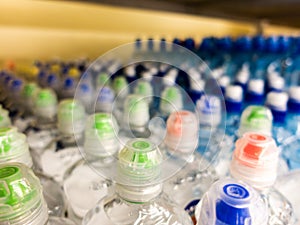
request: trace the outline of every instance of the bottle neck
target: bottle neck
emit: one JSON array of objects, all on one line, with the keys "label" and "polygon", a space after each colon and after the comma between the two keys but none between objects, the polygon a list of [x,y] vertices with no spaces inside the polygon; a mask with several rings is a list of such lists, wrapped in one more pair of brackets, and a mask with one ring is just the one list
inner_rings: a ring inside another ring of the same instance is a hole
[{"label": "bottle neck", "polygon": [[148,186],[130,186],[126,185],[116,184],[115,188],[116,192],[120,197],[121,198],[126,201],[135,204],[140,204],[148,202],[154,199],[160,195],[162,191],[162,184],[155,184]]}]

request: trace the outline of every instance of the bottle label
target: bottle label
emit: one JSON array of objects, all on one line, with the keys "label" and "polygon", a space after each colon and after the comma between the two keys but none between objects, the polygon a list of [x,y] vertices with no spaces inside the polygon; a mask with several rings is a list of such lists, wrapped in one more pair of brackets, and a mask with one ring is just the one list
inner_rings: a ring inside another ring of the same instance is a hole
[{"label": "bottle label", "polygon": [[248,198],[250,194],[249,193],[247,190],[247,189],[240,185],[236,184],[228,184],[223,187],[223,189],[224,193],[228,196],[232,198],[239,199],[244,199]]}]

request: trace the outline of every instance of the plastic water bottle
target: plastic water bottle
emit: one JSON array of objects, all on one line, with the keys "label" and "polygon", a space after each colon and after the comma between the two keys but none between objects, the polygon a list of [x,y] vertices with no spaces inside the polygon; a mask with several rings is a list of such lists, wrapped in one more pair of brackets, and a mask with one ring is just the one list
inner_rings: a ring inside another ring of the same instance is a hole
[{"label": "plastic water bottle", "polygon": [[[29,167],[33,167],[33,162],[29,150],[25,135],[19,132],[17,132],[16,128],[12,127],[5,127],[0,129],[1,138],[0,139],[0,165],[12,162],[16,162],[21,163]],[[39,173],[38,175],[40,178],[43,177],[44,184],[48,185],[44,187],[44,193],[47,203],[49,203],[49,212],[53,215],[58,216],[62,216],[65,210],[65,202],[63,197],[63,193],[60,187],[57,183],[50,179],[44,176],[43,174]]]},{"label": "plastic water bottle", "polygon": [[245,90],[246,92],[248,82],[250,77],[249,65],[247,64],[243,64],[242,68],[241,69],[238,73],[235,78],[235,80],[234,84],[237,85],[241,86],[244,92]]},{"label": "plastic water bottle", "polygon": [[230,77],[225,75],[221,76],[218,80],[218,83],[221,89],[223,95],[225,95],[225,93],[226,87],[230,85]]},{"label": "plastic water bottle", "polygon": [[292,204],[296,218],[298,219],[296,224],[299,224],[300,218],[300,200],[299,195],[294,193],[297,193],[299,189],[300,170],[293,170],[295,171],[290,171],[290,172],[280,176],[277,179],[275,186]]},{"label": "plastic water bottle", "polygon": [[291,134],[287,129],[286,131],[285,127],[287,111],[287,107],[288,97],[287,93],[283,92],[269,92],[267,96],[265,105],[271,110],[273,117],[273,128],[272,135],[278,144],[282,143],[284,139],[292,135]]},{"label": "plastic water bottle", "polygon": [[122,123],[119,119],[120,123],[121,129],[119,133],[119,137],[123,142],[124,145],[129,139],[136,137],[141,137],[145,138],[150,136],[150,132],[148,128],[148,124],[150,117],[149,110],[149,106],[147,102],[143,96],[132,94],[134,95],[128,95],[124,103],[124,110],[121,118],[123,122]]},{"label": "plastic water bottle", "polygon": [[37,120],[35,126],[41,129],[55,126],[55,119],[57,112],[57,97],[55,93],[50,89],[40,89],[34,97],[34,114]]},{"label": "plastic water bottle", "polygon": [[58,132],[56,137],[52,140],[53,144],[48,147],[44,149],[32,149],[37,157],[36,163],[43,173],[57,181],[62,184],[64,175],[68,169],[69,169],[77,162],[82,158],[79,149],[80,146],[82,146],[84,127],[85,129],[85,114],[84,107],[80,103],[75,100],[71,99],[67,99],[61,101],[58,106],[57,127]]},{"label": "plastic water bottle", "polygon": [[197,206],[197,225],[242,225],[246,224],[257,225],[268,225],[268,213],[267,208],[261,196],[250,186],[242,182],[230,178],[226,178],[218,181],[213,184]]},{"label": "plastic water bottle", "polygon": [[11,121],[9,116],[9,112],[6,109],[2,108],[2,105],[0,105],[0,128],[5,127],[11,126]]},{"label": "plastic water bottle", "polygon": [[[208,161],[207,161],[197,152],[193,153],[197,147],[199,130],[198,119],[194,113],[187,111],[180,111],[176,112],[173,112],[169,117],[167,121],[167,130],[163,145],[161,147],[167,162],[165,171],[171,171],[178,168],[179,172],[164,183],[164,193],[171,193],[170,198],[181,207],[185,209],[193,219],[195,206],[209,187],[217,178],[215,170],[210,165]],[[169,169],[174,167],[175,169]]]},{"label": "plastic water bottle", "polygon": [[237,140],[230,168],[231,176],[236,179],[241,180],[249,184],[260,192],[260,193],[268,207],[268,224],[280,224],[284,225],[293,224],[294,217],[292,205],[290,203],[284,196],[273,187],[276,180],[280,151],[275,142],[270,136],[255,132],[244,133],[244,136]]},{"label": "plastic water bottle", "polygon": [[112,85],[113,89],[116,95],[115,102],[116,105],[113,107],[121,108],[122,110],[124,103],[124,101],[127,95],[129,94],[129,90],[127,81],[125,77],[121,76],[118,76],[113,80]]},{"label": "plastic water bottle", "polygon": [[221,177],[226,175],[228,172],[228,166],[230,162],[233,145],[234,137],[231,137],[226,134],[224,128],[221,123],[222,117],[222,111],[221,100],[217,96],[209,95],[203,95],[200,100],[196,104],[196,109],[198,113],[200,125],[199,138],[199,142],[197,150],[207,160],[213,163],[217,173]]},{"label": "plastic water bottle", "polygon": [[87,113],[91,113],[95,110],[94,109],[93,105],[95,97],[94,93],[94,89],[93,89],[92,85],[89,84],[84,82],[79,84],[76,90],[75,99],[81,102],[81,104],[83,104]]},{"label": "plastic water bottle", "polygon": [[182,108],[183,110],[183,103],[182,94],[180,90],[175,86],[169,86],[171,87],[166,87],[161,94],[161,98],[159,106],[159,110],[161,115],[161,117],[165,118],[169,116],[172,112],[181,110]]},{"label": "plastic water bottle", "polygon": [[300,86],[294,86],[289,89],[289,91],[288,110],[286,124],[287,128],[294,134],[299,134],[300,130]]},{"label": "plastic water bottle", "polygon": [[34,111],[34,97],[37,93],[39,91],[39,87],[36,83],[32,82],[28,82],[30,83],[25,83],[24,86],[23,90],[21,96],[22,94],[22,99],[24,102],[22,105],[25,109],[28,115],[33,115]]},{"label": "plastic water bottle", "polygon": [[101,74],[100,72],[96,78],[97,79],[96,82],[96,86],[95,88],[97,89],[102,88],[106,86],[109,86],[110,84],[110,79],[107,73],[102,72]]},{"label": "plastic water bottle", "polygon": [[56,92],[54,93],[59,93],[59,92],[61,88],[61,81],[59,77],[55,74],[49,74],[47,77],[47,87],[52,89],[52,90]]},{"label": "plastic water bottle", "polygon": [[245,103],[248,105],[263,105],[264,101],[264,80],[260,79],[251,79],[248,84],[245,100]]},{"label": "plastic water bottle", "polygon": [[86,214],[82,224],[87,225],[97,224],[101,223],[109,225],[118,224],[164,224],[169,225],[173,224],[184,225],[191,225],[192,223],[187,213],[173,204],[169,199],[162,191],[162,185],[158,180],[161,173],[162,172],[160,166],[162,162],[162,155],[157,147],[146,139],[132,139],[126,143],[123,149],[119,152],[118,157],[115,193],[109,195],[100,200],[96,206]]},{"label": "plastic water bottle", "polygon": [[63,83],[61,89],[59,91],[59,95],[61,99],[69,98],[73,98],[76,90],[77,85],[77,81],[72,77],[66,77],[63,81]]},{"label": "plastic water bottle", "polygon": [[231,86],[227,86],[225,93],[226,114],[226,118],[222,120],[227,124],[223,125],[226,126],[226,133],[230,136],[234,136],[237,129],[239,125],[240,114],[242,110],[243,96],[243,89],[238,85],[229,85]]},{"label": "plastic water bottle", "polygon": [[104,86],[98,90],[98,95],[96,96],[95,111],[98,112],[109,112],[109,113],[113,111],[113,106],[115,98],[115,94],[112,88],[108,86]]},{"label": "plastic water bottle", "polygon": [[27,167],[23,164],[17,163],[0,164],[0,181],[3,186],[2,195],[4,196],[1,201],[1,205],[0,224],[23,225],[74,225],[74,223],[68,219],[49,216],[47,206],[42,194],[42,187],[37,177],[33,174],[32,170]]},{"label": "plastic water bottle", "polygon": [[[65,174],[64,183],[63,185],[66,196],[69,203],[68,212],[69,217],[78,224],[81,224],[82,219],[89,209],[91,209],[102,197],[106,196],[112,186],[112,182],[109,180],[104,178],[91,167],[111,170],[115,160],[115,155],[119,149],[119,141],[117,136],[118,132],[118,125],[112,115],[105,113],[98,113],[90,116],[87,121],[85,133],[84,150],[86,161],[81,160],[75,165]],[[77,183],[79,179],[81,182]],[[86,193],[83,196],[82,193]]]}]

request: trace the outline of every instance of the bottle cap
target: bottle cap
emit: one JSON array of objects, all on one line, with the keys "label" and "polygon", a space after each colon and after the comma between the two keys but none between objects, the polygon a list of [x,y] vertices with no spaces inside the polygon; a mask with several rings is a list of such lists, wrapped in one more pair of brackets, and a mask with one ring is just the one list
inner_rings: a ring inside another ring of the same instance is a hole
[{"label": "bottle cap", "polygon": [[283,92],[269,92],[267,95],[266,101],[266,105],[272,109],[275,109],[279,111],[287,111],[287,105],[288,97],[287,93]]},{"label": "bottle cap", "polygon": [[55,93],[50,89],[40,89],[34,97],[33,103],[34,107],[34,112],[37,117],[46,118],[52,118],[52,120],[55,116],[57,111],[57,98]]},{"label": "bottle cap", "polygon": [[243,92],[242,88],[238,85],[229,85],[228,87],[227,85],[225,92],[225,96],[226,100],[234,101],[237,102],[241,102],[243,98]]},{"label": "bottle cap", "polygon": [[198,142],[199,125],[197,118],[195,114],[189,111],[177,111],[172,113],[169,117],[167,121],[167,132],[164,141],[169,150],[182,153],[192,153],[196,149]]},{"label": "bottle cap", "polygon": [[100,73],[99,75],[98,73],[97,82],[97,87],[103,87],[107,85],[109,85],[109,77],[107,73]]},{"label": "bottle cap", "polygon": [[14,127],[2,127],[4,128],[0,128],[0,163],[15,162],[19,162],[24,164],[31,168],[32,164],[32,160],[31,156],[29,152],[29,148],[26,140],[26,136],[23,134],[17,131],[18,130]]},{"label": "bottle cap", "polygon": [[105,86],[100,89],[99,94],[97,98],[96,106],[96,110],[102,112],[111,112],[112,110],[113,105],[115,97],[115,93],[114,93],[113,89],[107,86]]},{"label": "bottle cap", "polygon": [[137,139],[133,139],[128,141],[124,147],[124,148],[119,151],[118,158],[119,158],[118,165],[118,179],[117,183],[130,185],[134,186],[139,185],[145,186],[159,178],[161,172],[160,169],[160,165],[162,161],[162,156],[160,150],[150,140],[144,139],[139,138]]},{"label": "bottle cap", "polygon": [[73,99],[65,99],[60,102],[58,106],[57,121],[58,122],[57,127],[60,132],[64,134],[69,134],[67,135],[82,133],[84,129],[85,125],[85,109],[83,105],[79,102]]},{"label": "bottle cap", "polygon": [[272,186],[276,180],[278,163],[280,151],[275,142],[270,136],[261,133],[255,132],[249,132],[244,134],[241,138],[236,141],[235,149],[233,154],[233,158],[231,163],[230,170],[232,176],[237,179],[242,180],[248,183],[252,186],[256,188],[261,189]]},{"label": "bottle cap", "polygon": [[22,93],[23,97],[28,98],[32,98],[37,92],[39,88],[37,84],[32,82],[28,83],[27,82],[24,86],[23,91]]},{"label": "bottle cap", "polygon": [[260,79],[251,79],[248,84],[248,92],[252,92],[257,94],[261,94],[261,96],[264,92],[264,80]]},{"label": "bottle cap", "polygon": [[119,127],[113,115],[106,113],[97,113],[89,116],[86,123],[85,133],[84,150],[86,155],[88,159],[94,160],[97,158],[110,156],[114,154],[118,151],[119,145],[118,137],[117,136],[119,131]]},{"label": "bottle cap", "polygon": [[259,132],[263,133],[267,135],[271,135],[272,133],[272,127],[273,119],[272,112],[267,108],[263,106],[248,106],[243,112],[241,116],[240,124],[238,132],[239,136],[242,136],[244,133],[252,131],[253,132]]},{"label": "bottle cap", "polygon": [[172,86],[173,87],[168,87],[165,89],[164,90],[161,95],[160,107],[160,111],[165,115],[169,115],[171,113],[175,111],[181,110],[183,107],[182,95],[180,90],[176,87]]},{"label": "bottle cap", "polygon": [[14,92],[18,92],[22,90],[23,85],[23,81],[19,79],[15,79],[11,81],[10,86],[10,90]]},{"label": "bottle cap", "polygon": [[300,102],[300,86],[292,86],[291,88],[290,86],[289,93],[289,99],[296,102]]},{"label": "bottle cap", "polygon": [[148,82],[144,80],[139,80],[136,85],[134,89],[134,94],[136,94],[144,97],[147,101],[149,104],[152,100],[153,96],[153,89],[152,85]]},{"label": "bottle cap", "polygon": [[232,225],[243,225],[247,224],[258,225],[267,225],[268,217],[268,210],[263,200],[257,192],[252,188],[248,185],[242,182],[229,178],[225,178],[214,183],[208,191],[203,197],[201,201],[197,207],[197,211],[198,225],[209,225],[213,224]]},{"label": "bottle cap", "polygon": [[135,66],[131,65],[129,67],[128,65],[125,69],[125,73],[126,77],[135,77],[136,75]]},{"label": "bottle cap", "polygon": [[285,82],[284,78],[280,76],[275,76],[277,77],[273,77],[272,79],[269,79],[269,87],[274,89],[277,90],[283,90],[284,86],[285,86]]},{"label": "bottle cap", "polygon": [[49,86],[51,86],[57,82],[58,82],[58,79],[56,75],[54,74],[50,74],[47,78],[47,82]]},{"label": "bottle cap", "polygon": [[213,127],[217,127],[221,122],[221,116],[222,118],[221,112],[222,108],[221,107],[221,101],[218,97],[210,95],[203,95],[200,99],[196,104],[197,110],[199,114],[199,118],[200,126],[203,125],[207,125]]},{"label": "bottle cap", "polygon": [[11,121],[9,116],[9,112],[7,110],[3,109],[1,105],[0,106],[0,128],[5,127],[11,126]]},{"label": "bottle cap", "polygon": [[113,85],[112,85],[114,90],[117,95],[120,95],[125,97],[128,93],[129,92],[128,89],[128,84],[126,78],[122,76],[120,76],[116,77],[113,81]]},{"label": "bottle cap", "polygon": [[224,75],[222,76],[218,79],[218,82],[220,86],[225,88],[230,84],[230,80],[229,76]]},{"label": "bottle cap", "polygon": [[64,83],[64,87],[65,89],[69,89],[74,88],[75,84],[75,82],[74,78],[70,77],[69,77],[65,79]]},{"label": "bottle cap", "polygon": [[198,79],[192,79],[190,83],[191,87],[192,90],[204,92],[205,82],[204,80]]},{"label": "bottle cap", "polygon": [[149,106],[147,102],[145,97],[139,95],[133,94],[127,96],[124,103],[124,112],[123,114],[125,123],[129,126],[140,127],[145,127],[148,122],[150,118],[149,111]]},{"label": "bottle cap", "polygon": [[0,165],[0,181],[1,179],[0,188],[0,212],[1,210],[0,219],[0,224],[31,224],[33,225],[46,224],[48,218],[47,207],[43,198],[41,185],[37,177],[33,173],[31,169],[22,164],[18,163],[9,163]]}]

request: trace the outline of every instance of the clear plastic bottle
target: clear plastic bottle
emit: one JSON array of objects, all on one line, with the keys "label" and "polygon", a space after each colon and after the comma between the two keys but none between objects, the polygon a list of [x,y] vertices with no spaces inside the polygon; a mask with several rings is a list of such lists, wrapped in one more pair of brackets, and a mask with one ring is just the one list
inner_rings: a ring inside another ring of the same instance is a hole
[{"label": "clear plastic bottle", "polygon": [[42,187],[38,179],[30,169],[23,164],[17,163],[9,163],[7,164],[0,165],[0,176],[1,190],[0,224],[21,225],[74,225],[74,223],[68,219],[56,217],[48,216],[48,212],[47,205],[42,194]]},{"label": "clear plastic bottle", "polygon": [[113,111],[113,107],[115,98],[115,94],[112,88],[108,86],[103,86],[105,87],[101,87],[98,92],[98,95],[96,95],[95,111],[98,112],[107,112],[109,113]]},{"label": "clear plastic bottle", "polygon": [[300,220],[300,195],[297,194],[300,187],[299,183],[300,175],[300,170],[293,170],[295,171],[290,171],[290,172],[280,176],[277,179],[275,186],[292,204],[296,218],[298,219],[296,224],[299,224]]},{"label": "clear plastic bottle", "polygon": [[268,218],[268,214],[267,207],[260,195],[250,186],[242,182],[230,178],[226,178],[218,181],[213,184],[197,206],[197,225],[243,225],[247,224],[256,225],[267,225]]},{"label": "clear plastic bottle", "polygon": [[150,118],[149,109],[149,105],[144,97],[139,95],[131,94],[133,95],[128,95],[124,103],[124,110],[119,121],[121,128],[119,135],[120,139],[123,143],[124,144],[131,138],[137,137],[141,137],[146,138],[150,136],[150,132],[148,128],[148,123]]},{"label": "clear plastic bottle", "polygon": [[53,144],[47,148],[43,149],[33,150],[35,154],[37,159],[35,161],[38,168],[40,168],[43,173],[51,177],[58,182],[61,183],[63,182],[63,177],[66,171],[82,158],[79,149],[82,145],[83,139],[83,135],[85,127],[85,122],[86,118],[85,114],[85,110],[82,104],[76,100],[70,99],[65,99],[60,102],[58,106],[57,125],[57,135],[52,141]]},{"label": "clear plastic bottle", "polygon": [[[118,131],[118,126],[112,115],[105,113],[98,113],[90,116],[87,121],[85,133],[84,150],[86,161],[81,160],[66,172],[63,185],[66,196],[69,203],[68,212],[69,217],[78,224],[81,224],[82,219],[89,209],[91,209],[102,197],[106,196],[112,186],[112,182],[101,176],[94,168],[99,169],[105,169],[110,170],[115,160],[115,155],[119,148],[119,141],[117,137]],[[86,193],[83,196],[82,193]]]},{"label": "clear plastic bottle", "polygon": [[[16,162],[21,163],[29,167],[33,167],[33,162],[29,150],[25,135],[17,131],[17,129],[13,127],[5,127],[0,129],[0,165],[12,162]],[[38,172],[37,174],[39,178],[43,181],[44,191],[44,195],[46,200],[49,205],[49,212],[51,212],[51,215],[59,216],[63,215],[66,209],[66,204],[64,200],[64,196],[61,187],[54,181],[50,178]]]},{"label": "clear plastic bottle", "polygon": [[181,209],[174,205],[162,191],[162,184],[158,181],[161,171],[160,165],[162,162],[162,157],[159,149],[146,139],[132,139],[126,143],[126,145],[119,153],[119,159],[117,163],[117,178],[116,182],[115,193],[111,194],[99,201],[97,205],[91,210],[85,216],[82,224],[86,225],[99,224],[99,223],[108,225],[142,224],[148,225],[152,224],[161,225],[191,225],[192,222],[187,214]]},{"label": "clear plastic bottle", "polygon": [[161,117],[166,118],[173,112],[176,111],[183,109],[183,103],[182,94],[179,88],[175,86],[171,86],[167,87],[162,91],[161,96],[159,107],[159,112],[160,110]]},{"label": "clear plastic bottle", "polygon": [[0,105],[0,128],[5,127],[11,126],[11,121],[9,116],[9,112],[6,109],[2,108],[2,105]]},{"label": "clear plastic bottle", "polygon": [[249,184],[260,192],[260,193],[268,207],[268,224],[271,225],[275,224],[278,225],[280,224],[285,225],[293,224],[294,220],[293,209],[289,201],[273,186],[276,180],[280,151],[275,142],[270,136],[261,133],[253,132],[247,132],[236,142],[236,147],[233,154],[233,158],[230,167],[230,175],[236,179],[241,180]]},{"label": "clear plastic bottle", "polygon": [[251,79],[248,84],[245,100],[246,105],[263,105],[264,101],[264,80],[260,79]]},{"label": "clear plastic bottle", "polygon": [[226,87],[225,94],[226,114],[226,118],[222,119],[225,123],[224,128],[226,125],[226,133],[230,136],[234,136],[237,129],[239,125],[240,114],[242,110],[243,96],[243,89],[238,85],[230,85]]},{"label": "clear plastic bottle", "polygon": [[200,100],[196,104],[196,108],[198,113],[200,126],[199,135],[199,142],[197,150],[207,160],[213,163],[218,175],[222,177],[223,176],[227,175],[228,170],[228,166],[231,158],[233,146],[234,136],[230,136],[225,133],[225,127],[221,124],[222,114],[222,107],[220,98],[216,96],[210,95],[203,95]]},{"label": "clear plastic bottle", "polygon": [[177,173],[173,176],[167,179],[164,184],[164,193],[172,193],[170,196],[171,200],[175,202],[179,206],[187,211],[193,219],[195,206],[210,186],[217,178],[216,172],[207,160],[198,153],[193,151],[197,148],[198,140],[198,134],[199,130],[198,119],[194,113],[187,111],[179,111],[171,114],[167,121],[167,129],[166,136],[163,143],[160,148],[162,149],[165,160],[165,166],[164,171],[168,171],[171,175],[171,171],[176,171]]}]

